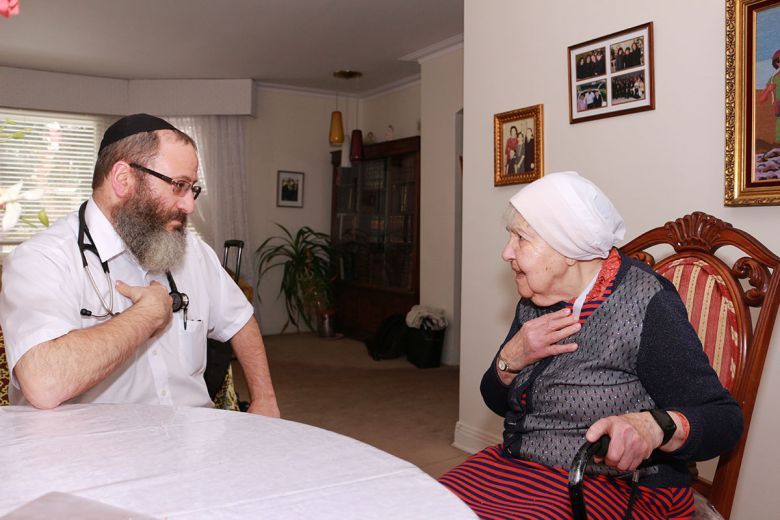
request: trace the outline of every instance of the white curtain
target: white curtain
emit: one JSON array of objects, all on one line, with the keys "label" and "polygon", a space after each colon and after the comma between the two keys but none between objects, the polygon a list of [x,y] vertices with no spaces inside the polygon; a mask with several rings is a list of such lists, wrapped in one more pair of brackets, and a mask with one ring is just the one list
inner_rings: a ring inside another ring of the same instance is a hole
[{"label": "white curtain", "polygon": [[[191,218],[196,230],[206,242],[214,248],[221,261],[224,248],[224,241],[230,239],[239,239],[248,244],[247,189],[245,166],[245,145],[244,118],[240,116],[218,116],[166,117],[175,126],[189,135],[194,139],[198,147],[202,183],[204,188],[196,203],[196,208]],[[251,278],[250,271],[244,262],[243,277]],[[234,257],[231,253],[229,268],[233,268]]]}]

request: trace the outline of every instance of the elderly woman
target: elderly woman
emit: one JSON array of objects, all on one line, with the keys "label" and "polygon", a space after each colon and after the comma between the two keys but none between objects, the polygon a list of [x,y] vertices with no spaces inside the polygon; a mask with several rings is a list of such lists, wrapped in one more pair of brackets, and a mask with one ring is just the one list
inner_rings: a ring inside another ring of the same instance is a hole
[{"label": "elderly woman", "polygon": [[642,263],[622,256],[614,246],[625,234],[623,220],[607,197],[592,183],[573,172],[554,173],[530,184],[512,197],[508,225],[509,239],[501,257],[510,264],[520,298],[509,333],[482,379],[481,392],[488,407],[504,418],[504,443],[479,452],[439,479],[481,517],[490,519],[571,518],[566,482],[568,469],[580,444],[608,435],[612,440],[606,457],[591,466],[584,485],[589,509],[609,518],[643,518],[689,518],[694,511],[687,461],[709,459],[734,446],[742,430],[742,411],[720,383],[706,356],[674,286]]}]

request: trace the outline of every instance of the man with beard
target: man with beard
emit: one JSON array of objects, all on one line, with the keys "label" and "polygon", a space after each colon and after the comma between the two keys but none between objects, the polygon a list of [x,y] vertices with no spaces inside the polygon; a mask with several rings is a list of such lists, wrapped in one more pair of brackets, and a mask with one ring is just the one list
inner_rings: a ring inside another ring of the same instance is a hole
[{"label": "man with beard", "polygon": [[110,126],[103,137],[94,172],[92,197],[77,210],[16,248],[5,261],[0,306],[0,323],[5,334],[8,363],[13,380],[8,393],[12,404],[27,404],[46,409],[65,403],[133,403],[194,406],[212,406],[203,377],[206,360],[206,338],[230,342],[247,376],[251,401],[249,412],[278,417],[279,413],[262,339],[251,305],[221,266],[214,252],[202,240],[186,232],[186,222],[202,189],[197,184],[198,160],[194,141],[164,120],[143,113],[125,117]]}]

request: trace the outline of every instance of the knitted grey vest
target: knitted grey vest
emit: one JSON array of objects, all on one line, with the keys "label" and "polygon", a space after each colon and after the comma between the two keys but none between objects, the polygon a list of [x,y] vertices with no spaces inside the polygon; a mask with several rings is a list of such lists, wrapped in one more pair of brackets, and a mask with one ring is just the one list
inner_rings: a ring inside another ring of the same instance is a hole
[{"label": "knitted grey vest", "polygon": [[[524,368],[513,381],[509,396],[509,409],[505,417],[504,445],[509,453],[516,457],[556,467],[568,468],[582,443],[587,429],[598,419],[654,407],[654,402],[642,385],[636,373],[637,356],[645,313],[650,300],[663,287],[653,275],[631,265],[621,282],[603,304],[588,317],[579,332],[565,339],[561,343],[577,342],[577,351],[542,360]],[[524,322],[551,311],[524,302],[517,311],[519,319]],[[613,475],[617,472],[600,465],[590,470]]]}]

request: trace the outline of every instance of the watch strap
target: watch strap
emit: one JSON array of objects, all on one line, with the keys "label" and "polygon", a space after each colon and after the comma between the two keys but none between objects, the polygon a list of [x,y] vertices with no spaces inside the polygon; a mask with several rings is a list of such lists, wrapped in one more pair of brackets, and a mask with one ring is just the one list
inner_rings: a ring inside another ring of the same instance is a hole
[{"label": "watch strap", "polygon": [[657,408],[655,409],[648,409],[642,410],[650,413],[663,432],[663,439],[660,446],[664,445],[671,440],[677,429],[676,424],[670,414],[665,410]]}]

